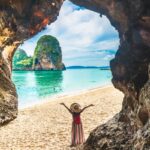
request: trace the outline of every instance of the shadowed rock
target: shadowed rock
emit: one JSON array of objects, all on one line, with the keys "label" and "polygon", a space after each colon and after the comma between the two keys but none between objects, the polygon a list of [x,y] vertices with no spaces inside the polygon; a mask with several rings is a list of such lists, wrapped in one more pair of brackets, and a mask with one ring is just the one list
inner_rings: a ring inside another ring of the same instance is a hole
[{"label": "shadowed rock", "polygon": [[39,0],[29,0],[25,1],[19,0],[12,0],[14,1],[8,0],[0,0],[0,124],[2,124],[16,118],[18,109],[17,103],[17,95],[15,87],[11,80],[12,60],[14,54],[19,45],[29,38],[33,36],[40,31],[45,28],[46,25],[56,20],[57,17],[61,6],[63,1],[61,0],[43,0],[45,1]]},{"label": "shadowed rock", "polygon": [[150,74],[148,71],[148,66],[150,63],[150,13],[150,3],[146,0],[143,1],[139,0],[128,1],[103,0],[104,1],[96,0],[94,2],[91,0],[86,1],[72,0],[75,3],[102,14],[106,15],[109,19],[112,25],[118,30],[120,39],[120,45],[115,57],[110,63],[113,77],[112,81],[115,87],[122,91],[125,95],[123,100],[122,109],[119,114],[105,124],[100,126],[96,129],[92,131],[89,137],[84,146],[84,149],[90,150],[93,149],[121,149],[125,150],[132,149],[143,149],[147,150],[150,149],[150,138],[149,134],[150,130],[150,99],[149,90],[150,84],[149,80]]}]

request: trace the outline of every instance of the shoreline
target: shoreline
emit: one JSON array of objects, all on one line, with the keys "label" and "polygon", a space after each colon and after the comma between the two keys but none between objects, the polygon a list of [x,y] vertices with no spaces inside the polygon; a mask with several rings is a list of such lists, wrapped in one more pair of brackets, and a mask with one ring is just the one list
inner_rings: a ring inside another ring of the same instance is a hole
[{"label": "shoreline", "polygon": [[71,150],[75,149],[70,148],[72,115],[71,117],[70,113],[59,103],[64,102],[69,108],[72,103],[76,102],[80,104],[82,108],[90,104],[94,104],[96,106],[88,108],[81,115],[84,131],[85,139],[87,139],[91,131],[100,125],[106,122],[121,110],[123,97],[123,94],[112,86],[108,85],[100,88],[95,88],[86,92],[81,92],[75,95],[70,95],[62,97],[55,98],[54,100],[44,101],[43,103],[34,105],[34,106],[23,109],[18,111],[18,115],[16,119],[15,119],[5,126],[2,127],[0,131],[1,136],[0,137],[0,149],[5,150],[28,150],[26,149],[33,150]]},{"label": "shoreline", "polygon": [[108,84],[92,88],[80,90],[74,91],[69,92],[61,93],[45,98],[44,98],[40,101],[30,104],[32,103],[29,104],[31,105],[27,105],[23,107],[18,107],[19,110],[22,110],[30,108],[37,106],[39,106],[43,104],[48,103],[59,100],[60,99],[67,98],[80,95],[85,94],[85,93],[99,90],[108,88],[109,87],[113,87],[113,84],[112,83],[108,83]]}]

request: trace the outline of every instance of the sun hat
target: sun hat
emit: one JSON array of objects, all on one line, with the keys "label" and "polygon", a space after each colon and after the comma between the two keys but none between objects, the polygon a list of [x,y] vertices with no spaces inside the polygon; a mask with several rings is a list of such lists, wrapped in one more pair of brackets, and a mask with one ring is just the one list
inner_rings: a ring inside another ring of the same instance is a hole
[{"label": "sun hat", "polygon": [[76,103],[72,103],[74,104],[71,104],[70,109],[71,111],[77,113],[81,112],[81,108],[80,104]]}]

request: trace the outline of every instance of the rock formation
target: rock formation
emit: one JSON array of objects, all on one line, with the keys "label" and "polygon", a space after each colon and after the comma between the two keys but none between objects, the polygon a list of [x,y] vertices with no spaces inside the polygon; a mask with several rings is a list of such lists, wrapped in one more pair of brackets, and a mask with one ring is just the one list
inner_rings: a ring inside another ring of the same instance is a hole
[{"label": "rock formation", "polygon": [[38,40],[37,45],[34,52],[33,61],[33,70],[62,70],[66,68],[62,62],[62,54],[60,46],[58,41],[55,37],[48,35],[44,35],[46,36],[43,36]]},{"label": "rock formation", "polygon": [[[110,62],[113,77],[112,81],[115,87],[124,93],[124,98],[121,111],[109,121],[93,130],[90,135],[83,148],[88,150],[101,149],[109,149],[114,150],[119,149],[128,150],[132,149],[139,150],[146,150],[150,149],[150,72],[148,69],[150,62],[150,0],[123,0],[125,1],[117,0],[70,0],[78,5],[83,6],[89,9],[97,12],[108,17],[112,25],[118,30],[120,39],[120,45],[115,58]],[[24,40],[31,37],[45,27],[46,24],[53,22],[58,14],[60,8],[63,1],[61,0],[34,0],[23,1],[21,0],[0,0],[0,68],[0,123],[6,122],[16,117],[17,111],[17,96],[14,85],[11,80],[11,63],[13,54],[19,44]]]},{"label": "rock formation", "polygon": [[64,70],[65,68],[64,64],[62,62],[62,54],[60,46],[58,41],[56,38],[49,35],[44,35],[46,36],[41,37],[37,43],[37,45],[34,52],[34,56],[33,57],[29,57],[23,49],[17,49],[13,57],[12,66],[14,71],[15,70]]},{"label": "rock formation", "polygon": [[105,124],[102,125],[93,130],[90,135],[83,148],[89,150],[100,149],[121,149],[125,150],[136,149],[143,149],[147,150],[150,149],[150,97],[149,93],[150,87],[150,72],[148,72],[148,66],[150,63],[150,13],[150,2],[147,0],[135,0],[131,1],[127,0],[126,1],[112,0],[102,0],[104,1],[96,0],[94,2],[91,0],[88,1],[72,0],[75,3],[81,6],[85,6],[87,8],[105,15],[108,17],[112,25],[118,30],[120,39],[120,45],[116,55],[114,59],[110,62],[113,78],[112,81],[115,87],[123,92],[125,94],[122,106],[122,110],[112,119]]},{"label": "rock formation", "polygon": [[36,1],[30,0],[25,1],[19,0],[0,0],[0,124],[2,124],[6,123],[15,118],[16,118],[17,114],[17,105],[18,107],[17,95],[15,87],[11,80],[12,60],[15,51],[19,45],[29,38],[33,36],[40,31],[45,28],[46,25],[56,20],[61,6],[63,2],[63,0],[34,0]]},{"label": "rock formation", "polygon": [[22,49],[17,49],[13,57],[13,63],[12,61],[13,65],[13,70],[32,70],[33,60],[33,58],[28,56],[24,50]]}]

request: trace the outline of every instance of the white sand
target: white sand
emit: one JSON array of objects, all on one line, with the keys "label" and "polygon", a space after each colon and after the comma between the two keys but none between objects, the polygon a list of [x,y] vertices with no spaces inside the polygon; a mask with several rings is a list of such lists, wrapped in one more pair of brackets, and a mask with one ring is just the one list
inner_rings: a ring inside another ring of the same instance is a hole
[{"label": "white sand", "polygon": [[39,104],[19,111],[18,118],[13,121],[5,126],[1,127],[0,132],[0,150],[69,150],[70,140],[71,134],[70,136],[71,129],[72,117],[62,105],[58,104],[64,101],[66,105],[70,106],[71,103],[76,102],[80,103],[83,107],[90,104],[94,104],[96,106],[88,108],[82,115],[82,120],[84,128],[85,136],[87,138],[90,132],[99,125],[106,122],[109,119],[115,114],[120,111],[123,97],[123,94],[111,86],[106,86],[108,87],[99,88],[82,92],[74,95],[65,96],[53,99],[43,103],[44,104]]}]

